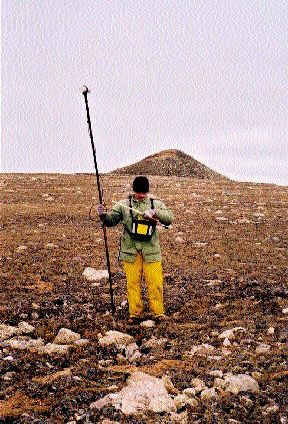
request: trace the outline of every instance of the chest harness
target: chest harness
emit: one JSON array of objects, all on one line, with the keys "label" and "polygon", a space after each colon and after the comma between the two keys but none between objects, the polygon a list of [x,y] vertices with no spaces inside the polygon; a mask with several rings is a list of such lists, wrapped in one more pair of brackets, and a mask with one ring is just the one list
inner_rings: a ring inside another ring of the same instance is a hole
[{"label": "chest harness", "polygon": [[[142,241],[149,241],[154,233],[156,228],[156,222],[154,223],[153,224],[150,220],[140,219],[133,215],[132,209],[130,209],[130,213],[132,221],[132,225],[131,232],[125,225],[125,230],[126,230],[133,240]],[[129,195],[129,207],[132,208],[132,195]],[[151,209],[154,209],[154,199],[150,198],[151,205]]]}]

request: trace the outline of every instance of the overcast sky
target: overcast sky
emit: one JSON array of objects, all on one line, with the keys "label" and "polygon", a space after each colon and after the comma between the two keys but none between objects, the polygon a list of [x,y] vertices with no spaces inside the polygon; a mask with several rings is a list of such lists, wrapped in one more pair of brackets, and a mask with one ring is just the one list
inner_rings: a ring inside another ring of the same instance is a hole
[{"label": "overcast sky", "polygon": [[189,0],[2,0],[2,151],[1,170],[5,172],[93,172],[93,158],[87,127],[84,98],[79,89],[84,83],[92,90],[88,97],[99,170],[105,172],[130,164],[158,151],[171,148],[180,149],[211,168],[233,179],[241,181],[270,182],[287,185],[288,181],[287,163],[288,159],[287,72],[288,7],[286,0]]}]

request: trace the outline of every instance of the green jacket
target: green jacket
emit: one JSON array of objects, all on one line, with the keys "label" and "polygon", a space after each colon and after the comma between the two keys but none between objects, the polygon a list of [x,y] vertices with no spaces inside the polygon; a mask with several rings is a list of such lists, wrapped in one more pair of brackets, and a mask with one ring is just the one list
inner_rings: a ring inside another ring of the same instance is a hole
[{"label": "green jacket", "polygon": [[[149,262],[156,262],[161,261],[161,253],[158,235],[157,228],[149,241],[137,241],[132,239],[128,232],[124,230],[121,240],[119,256],[120,260],[131,262],[134,262],[137,252],[142,250],[144,261]],[[129,207],[129,199],[128,197],[116,203],[110,213],[109,212],[103,222],[108,227],[116,226],[120,222],[131,231],[132,225],[132,220]],[[167,208],[163,202],[157,199],[154,199],[154,206],[157,215],[157,219],[164,225],[170,225],[173,220],[173,213]],[[142,201],[136,201],[133,196],[131,200],[132,204],[132,208],[136,209],[142,212],[151,208],[151,204],[150,197],[148,196]]]}]

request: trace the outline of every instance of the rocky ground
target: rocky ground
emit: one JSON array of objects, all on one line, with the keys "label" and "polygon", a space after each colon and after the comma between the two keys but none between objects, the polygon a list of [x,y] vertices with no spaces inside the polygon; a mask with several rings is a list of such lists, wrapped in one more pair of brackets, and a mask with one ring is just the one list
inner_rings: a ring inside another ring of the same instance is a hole
[{"label": "rocky ground", "polygon": [[[8,423],[177,423],[287,423],[287,334],[288,306],[287,269],[287,212],[288,188],[274,185],[200,180],[172,177],[151,177],[151,191],[173,209],[176,219],[171,229],[159,228],[162,246],[165,277],[165,303],[169,321],[155,325],[148,313],[141,326],[128,326],[124,276],[117,255],[121,226],[107,230],[117,309],[114,319],[110,312],[108,283],[105,278],[91,280],[83,274],[85,268],[105,269],[102,230],[96,216],[97,196],[94,177],[90,175],[2,175],[2,227],[0,329],[0,421]],[[126,196],[130,189],[131,176],[107,175],[103,177],[105,201],[109,207],[117,200]]]}]

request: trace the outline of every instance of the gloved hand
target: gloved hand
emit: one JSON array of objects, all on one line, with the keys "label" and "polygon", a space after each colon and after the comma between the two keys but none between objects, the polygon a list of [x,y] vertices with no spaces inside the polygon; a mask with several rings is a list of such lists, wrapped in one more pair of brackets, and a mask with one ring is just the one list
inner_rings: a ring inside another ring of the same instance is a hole
[{"label": "gloved hand", "polygon": [[146,219],[152,220],[156,220],[156,210],[154,209],[148,209],[150,210],[146,210],[143,214],[143,218]]},{"label": "gloved hand", "polygon": [[98,215],[100,218],[101,219],[105,219],[106,215],[107,215],[107,211],[104,205],[100,204],[99,204],[97,209]]}]

